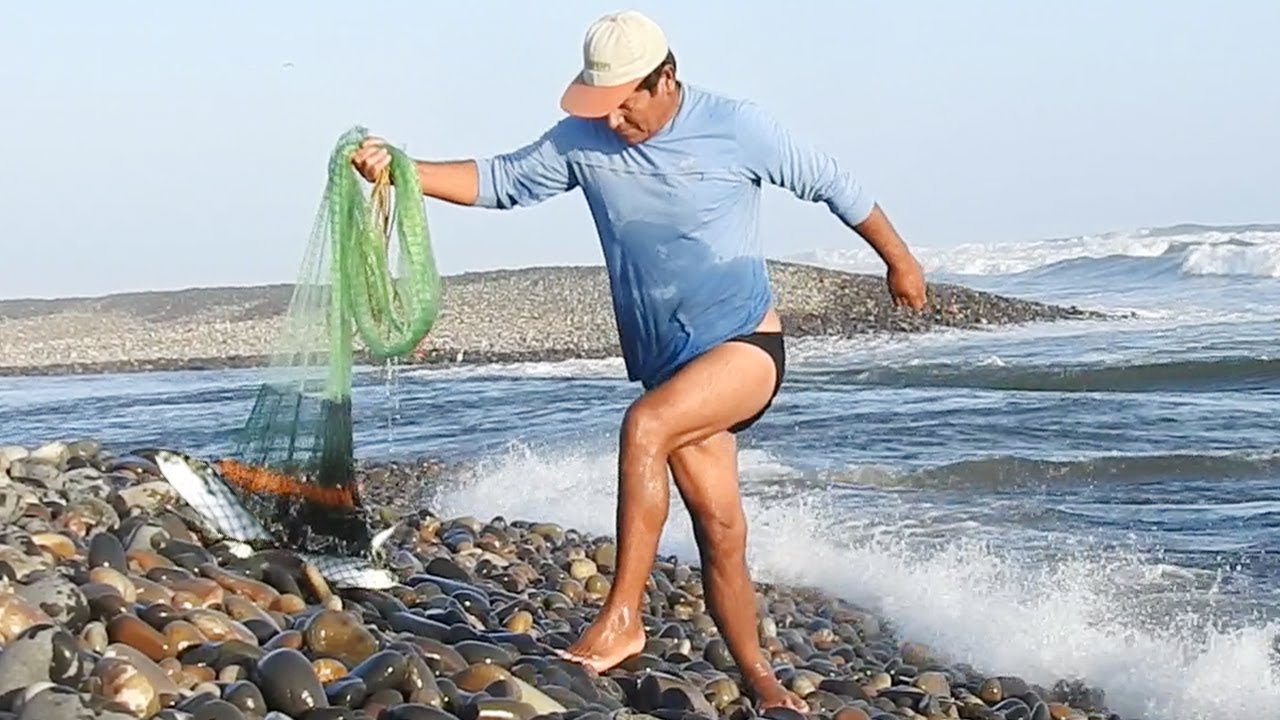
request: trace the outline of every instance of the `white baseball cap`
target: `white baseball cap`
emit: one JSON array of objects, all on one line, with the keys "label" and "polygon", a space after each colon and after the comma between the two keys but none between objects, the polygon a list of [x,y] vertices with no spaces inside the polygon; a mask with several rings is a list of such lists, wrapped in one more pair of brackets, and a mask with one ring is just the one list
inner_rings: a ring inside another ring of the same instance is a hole
[{"label": "white baseball cap", "polygon": [[665,34],[655,22],[638,11],[628,10],[602,16],[587,29],[583,44],[583,69],[565,90],[561,100],[561,108],[571,115],[590,118],[603,117],[615,109],[638,87],[639,83],[665,59],[669,49]]}]

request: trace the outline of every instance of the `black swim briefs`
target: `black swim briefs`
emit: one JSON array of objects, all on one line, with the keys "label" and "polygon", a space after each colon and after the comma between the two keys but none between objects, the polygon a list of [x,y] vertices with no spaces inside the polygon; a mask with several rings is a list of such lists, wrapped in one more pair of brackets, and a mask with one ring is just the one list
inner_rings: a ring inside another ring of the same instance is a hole
[{"label": "black swim briefs", "polygon": [[755,424],[770,408],[780,389],[785,372],[785,347],[782,331],[759,331],[729,339],[730,342],[743,342],[757,346],[769,354],[775,364],[776,376],[774,387],[769,399],[761,410],[754,415],[731,426],[728,430],[734,434],[740,433]]}]

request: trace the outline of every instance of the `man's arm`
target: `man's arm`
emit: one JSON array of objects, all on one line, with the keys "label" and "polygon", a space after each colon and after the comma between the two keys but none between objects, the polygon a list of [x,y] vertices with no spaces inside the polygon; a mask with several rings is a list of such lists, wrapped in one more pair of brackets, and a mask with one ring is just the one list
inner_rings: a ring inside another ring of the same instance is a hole
[{"label": "man's arm", "polygon": [[479,185],[476,160],[438,162],[417,160],[415,163],[418,179],[424,195],[456,204],[470,206],[476,203]]},{"label": "man's arm", "polygon": [[[453,161],[414,161],[417,175],[423,195],[460,205],[504,209],[532,205],[574,188],[577,184],[565,157],[569,129],[562,121],[537,140],[515,151],[487,158]],[[357,170],[371,182],[390,161],[382,138],[368,138],[353,156],[352,161]]]},{"label": "man's arm", "polygon": [[854,230],[869,244],[889,267],[906,267],[916,262],[909,249],[881,208],[876,203],[866,219],[854,226]]},{"label": "man's arm", "polygon": [[926,289],[921,268],[885,214],[871,196],[852,175],[840,167],[834,158],[812,146],[800,142],[756,103],[740,102],[736,117],[737,137],[742,148],[746,165],[757,179],[789,190],[800,199],[824,203],[848,226],[860,235],[876,252],[888,268],[887,281],[895,303],[921,309],[926,304]]},{"label": "man's arm", "polygon": [[912,261],[910,252],[870,193],[830,155],[799,141],[774,118],[755,103],[742,101],[736,114],[737,134],[747,167],[760,180],[789,190],[800,199],[825,203],[837,217],[862,237],[889,266]]},{"label": "man's arm", "polygon": [[577,187],[577,179],[568,162],[567,153],[573,142],[572,134],[575,130],[574,119],[570,118],[559,122],[535,141],[515,151],[475,161],[477,177],[477,192],[474,204],[481,207],[504,209],[533,205]]}]

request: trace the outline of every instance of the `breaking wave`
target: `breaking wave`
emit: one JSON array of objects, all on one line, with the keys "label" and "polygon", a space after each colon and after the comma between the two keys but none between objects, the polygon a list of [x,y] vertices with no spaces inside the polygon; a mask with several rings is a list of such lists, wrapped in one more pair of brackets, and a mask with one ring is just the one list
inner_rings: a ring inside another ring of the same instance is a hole
[{"label": "breaking wave", "polygon": [[[1047,269],[1103,272],[1110,264],[1121,263],[1130,274],[1135,270],[1134,259],[1142,260],[1148,274],[1191,276],[1247,276],[1265,278],[1280,277],[1280,224],[1238,227],[1184,226],[1015,243],[976,243],[947,247],[920,247],[916,253],[928,271],[942,275],[969,276],[1014,275]],[[879,261],[869,250],[859,249],[822,249],[794,255],[791,260],[854,270],[880,271]]]}]

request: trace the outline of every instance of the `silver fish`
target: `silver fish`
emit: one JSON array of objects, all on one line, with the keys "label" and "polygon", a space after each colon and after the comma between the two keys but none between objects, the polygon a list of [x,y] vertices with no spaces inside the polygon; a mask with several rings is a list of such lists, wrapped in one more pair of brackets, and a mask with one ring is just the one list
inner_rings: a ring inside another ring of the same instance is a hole
[{"label": "silver fish", "polygon": [[[276,539],[242,503],[225,480],[211,464],[174,451],[156,450],[154,459],[163,476],[191,508],[210,525],[210,529],[227,539],[233,554],[245,556],[254,553],[254,546],[275,545]],[[384,546],[398,526],[394,525],[373,535],[369,558],[300,553],[299,557],[315,566],[327,580],[337,585],[371,589],[385,589],[398,584],[395,576],[380,565],[384,558]]]},{"label": "silver fish", "polygon": [[393,587],[398,584],[396,577],[386,569],[377,567],[369,561],[360,558],[329,555],[320,555],[300,554],[301,558],[315,566],[326,579],[336,585],[357,588],[383,590]]},{"label": "silver fish", "polygon": [[397,523],[373,535],[370,542],[370,559],[329,555],[320,555],[305,553],[299,553],[302,559],[314,565],[326,579],[336,584],[366,589],[387,589],[398,584],[396,577],[388,570],[380,566],[385,560],[385,544],[401,524]]},{"label": "silver fish", "polygon": [[155,452],[155,461],[165,478],[183,499],[189,505],[219,533],[227,538],[245,543],[257,542],[269,542],[274,539],[256,517],[246,509],[225,481],[210,464],[181,454],[165,450]]}]

